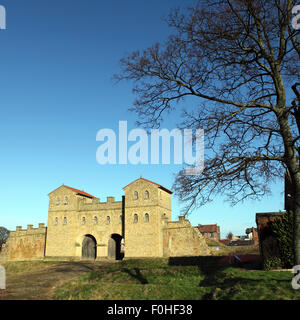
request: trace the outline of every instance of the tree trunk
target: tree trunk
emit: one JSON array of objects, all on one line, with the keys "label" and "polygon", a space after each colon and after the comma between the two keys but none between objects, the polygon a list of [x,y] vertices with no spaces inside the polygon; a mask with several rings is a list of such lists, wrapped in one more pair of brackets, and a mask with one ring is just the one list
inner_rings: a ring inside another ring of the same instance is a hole
[{"label": "tree trunk", "polygon": [[295,185],[294,202],[294,264],[296,265],[300,265],[300,183],[298,182],[297,184],[297,181]]}]

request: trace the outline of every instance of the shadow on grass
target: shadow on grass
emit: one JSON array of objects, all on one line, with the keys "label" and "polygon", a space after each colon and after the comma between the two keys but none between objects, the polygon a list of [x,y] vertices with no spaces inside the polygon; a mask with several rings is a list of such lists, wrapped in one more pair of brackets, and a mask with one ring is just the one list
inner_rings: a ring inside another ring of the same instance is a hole
[{"label": "shadow on grass", "polygon": [[121,271],[126,273],[132,277],[140,281],[141,284],[148,284],[148,283],[147,279],[143,277],[141,273],[139,268],[133,268],[133,269],[135,272],[135,274],[130,270],[126,268],[122,268]]},{"label": "shadow on grass", "polygon": [[[195,266],[199,269],[199,274],[203,276],[204,279],[199,283],[199,287],[211,287],[223,283],[228,274],[223,271],[229,267],[241,267],[241,264],[230,264],[232,265],[222,263],[222,259],[224,259],[224,256],[196,256],[192,257],[170,257],[168,260],[168,266]],[[133,278],[137,279],[141,284],[147,284],[149,283],[145,276],[143,276],[141,271],[146,270],[143,268],[136,268],[138,267],[130,268],[125,268],[119,269]]]},{"label": "shadow on grass", "polygon": [[[228,272],[224,271],[230,267],[246,271],[250,265],[246,264],[244,265],[239,263],[227,264],[222,264],[223,256],[202,256],[198,257],[175,257],[169,258],[169,266],[197,266],[200,272],[205,278],[199,283],[199,287],[212,287],[211,291],[202,297],[203,300],[222,299],[230,299],[235,294],[242,296],[252,289],[257,287],[258,285],[267,286],[273,286],[280,283],[286,283],[290,281],[276,279],[272,285],[267,278],[262,280],[261,278],[254,279],[240,276],[231,271]],[[261,270],[257,264],[255,270]],[[271,293],[273,289],[269,289]]]},{"label": "shadow on grass", "polygon": [[220,262],[223,257],[221,256],[198,256],[196,257],[173,257],[169,258],[168,264],[171,266],[197,266],[199,270],[200,274],[204,275],[204,279],[199,284],[199,286],[204,287],[209,287],[215,285],[217,281],[219,281],[224,275],[223,271],[229,266],[227,265],[222,265]]}]

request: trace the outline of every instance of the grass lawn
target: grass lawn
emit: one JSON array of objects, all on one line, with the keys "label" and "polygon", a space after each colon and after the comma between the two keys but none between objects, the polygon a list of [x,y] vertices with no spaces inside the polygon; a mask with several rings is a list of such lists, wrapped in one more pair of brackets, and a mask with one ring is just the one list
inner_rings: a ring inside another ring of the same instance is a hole
[{"label": "grass lawn", "polygon": [[6,271],[6,275],[8,276],[25,272],[29,272],[43,270],[51,266],[51,265],[55,265],[61,262],[56,261],[48,261],[38,260],[35,260],[31,261],[12,261],[0,263],[0,265],[4,266]]},{"label": "grass lawn", "polygon": [[227,246],[217,241],[208,238],[204,238],[210,250],[212,255],[226,255],[253,254],[258,254],[259,256],[259,244],[255,245],[237,246]]},{"label": "grass lawn", "polygon": [[145,300],[149,299],[158,300],[164,299],[169,300],[183,300],[187,299],[196,300],[200,299],[209,300],[223,300],[227,299],[250,300],[259,300],[263,299],[274,300],[284,299],[291,300],[300,300],[300,290],[295,290],[291,288],[292,273],[288,271],[270,271],[248,270],[231,266],[225,266],[218,263],[223,256],[207,256],[203,257],[158,259],[128,259],[86,274],[68,282],[55,291],[53,299],[92,299],[115,300]]}]

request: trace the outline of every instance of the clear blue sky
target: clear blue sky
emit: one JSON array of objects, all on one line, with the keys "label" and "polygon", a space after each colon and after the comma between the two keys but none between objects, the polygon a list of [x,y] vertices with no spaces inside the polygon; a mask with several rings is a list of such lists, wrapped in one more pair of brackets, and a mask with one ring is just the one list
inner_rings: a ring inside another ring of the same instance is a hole
[{"label": "clear blue sky", "polygon": [[[126,52],[145,48],[158,41],[163,41],[170,31],[161,18],[168,13],[171,7],[182,4],[183,0],[127,0],[108,0],[0,0],[0,5],[5,5],[7,12],[7,30],[0,30],[0,95],[1,103],[0,132],[1,136],[0,143],[0,195],[1,199],[0,214],[0,224],[12,230],[18,225],[25,227],[29,224],[47,223],[48,194],[63,183],[70,186],[81,189],[105,200],[107,196],[115,196],[119,201],[123,193],[123,187],[141,175],[171,189],[175,173],[182,168],[178,165],[99,165],[96,160],[96,151],[100,143],[96,141],[96,132],[103,128],[117,129],[119,120],[128,120],[129,129],[135,128],[136,115],[127,111],[134,99],[129,83],[114,84],[110,77],[119,71],[119,61]],[[230,230],[235,234],[244,234],[247,227],[255,226],[255,212],[283,210],[283,182],[273,187],[274,195],[259,201],[248,201],[234,207],[224,202],[221,195],[212,203],[192,213],[189,218],[193,225],[219,223],[223,238]],[[180,209],[179,203],[173,195],[172,206],[173,219],[177,219]],[[179,120],[176,115],[165,126],[170,129]],[[185,5],[194,1],[184,1]]]}]

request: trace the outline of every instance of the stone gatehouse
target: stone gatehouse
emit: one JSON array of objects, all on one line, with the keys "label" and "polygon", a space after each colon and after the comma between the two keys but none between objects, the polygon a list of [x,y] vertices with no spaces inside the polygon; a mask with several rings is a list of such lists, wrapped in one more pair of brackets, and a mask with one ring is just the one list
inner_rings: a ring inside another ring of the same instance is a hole
[{"label": "stone gatehouse", "polygon": [[37,229],[31,225],[25,230],[18,226],[15,231],[11,231],[4,255],[9,260],[16,260],[50,258],[61,258],[89,259],[106,258],[119,259],[123,257],[156,257],[209,255],[209,250],[203,237],[197,227],[192,227],[189,221],[181,216],[178,221],[171,221],[171,191],[157,183],[148,180],[141,177],[123,188],[125,194],[120,201],[115,201],[114,197],[107,197],[105,202],[83,191],[63,185],[49,193],[48,227],[41,223]]}]

